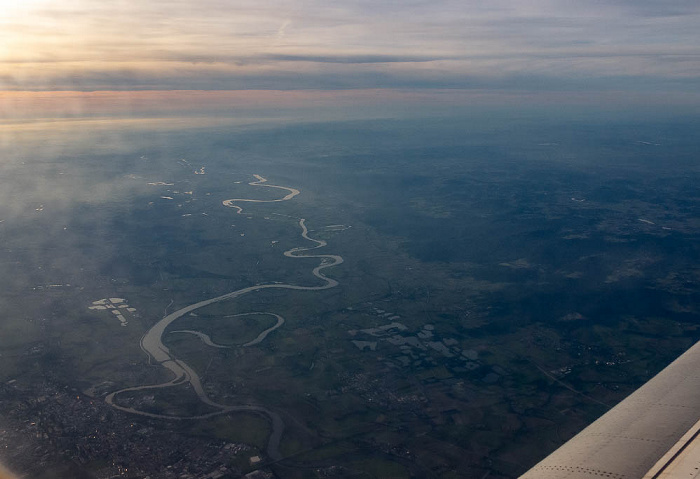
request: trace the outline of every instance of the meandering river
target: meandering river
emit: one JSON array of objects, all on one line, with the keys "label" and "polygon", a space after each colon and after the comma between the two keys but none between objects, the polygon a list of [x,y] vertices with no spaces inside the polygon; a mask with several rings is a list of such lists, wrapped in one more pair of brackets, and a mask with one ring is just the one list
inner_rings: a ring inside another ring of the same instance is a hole
[{"label": "meandering river", "polygon": [[[287,289],[303,291],[318,291],[332,288],[338,285],[337,281],[324,275],[322,271],[342,263],[344,259],[338,255],[307,253],[326,246],[326,241],[310,237],[304,218],[298,222],[302,238],[315,244],[308,246],[295,247],[284,252],[284,256],[292,258],[316,258],[321,261],[311,272],[313,276],[321,280],[321,284],[313,286],[279,283],[267,283],[247,287],[189,305],[168,314],[150,328],[141,339],[140,344],[143,351],[148,354],[151,361],[169,370],[174,375],[171,380],[163,383],[130,387],[108,394],[105,399],[107,403],[118,410],[147,417],[178,420],[193,419],[202,419],[225,413],[238,412],[251,412],[261,414],[267,417],[271,424],[271,432],[266,450],[268,456],[273,460],[280,460],[282,456],[279,451],[279,445],[284,429],[284,423],[279,414],[263,406],[252,404],[228,405],[218,403],[209,398],[202,385],[199,375],[183,360],[176,357],[163,343],[163,336],[170,325],[185,315],[212,304],[233,299],[252,292],[267,289]],[[151,413],[120,405],[115,400],[121,393],[178,386],[188,382],[202,402],[216,409],[214,412],[197,416],[177,416]],[[266,179],[259,175],[255,175],[256,180],[248,185],[281,189],[290,192],[282,198],[270,200],[244,199],[231,199],[223,201],[224,206],[236,209],[238,214],[242,214],[243,210],[237,203],[247,202],[256,203],[267,203],[287,201],[299,194],[299,190],[292,188],[266,184]],[[270,314],[277,318],[277,324],[260,333],[257,338],[240,346],[245,347],[254,345],[263,341],[269,333],[283,324],[285,318],[273,313],[258,312],[249,314]],[[187,330],[182,332],[204,336],[211,342],[209,337],[200,332]],[[213,343],[213,347],[221,347]]]}]

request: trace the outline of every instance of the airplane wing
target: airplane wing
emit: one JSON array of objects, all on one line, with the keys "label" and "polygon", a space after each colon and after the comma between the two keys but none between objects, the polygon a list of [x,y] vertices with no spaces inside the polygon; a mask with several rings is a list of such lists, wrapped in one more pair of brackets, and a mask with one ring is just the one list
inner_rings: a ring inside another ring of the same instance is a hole
[{"label": "airplane wing", "polygon": [[523,475],[520,479],[587,479],[598,478],[621,479],[700,479],[700,341],[640,388]]}]

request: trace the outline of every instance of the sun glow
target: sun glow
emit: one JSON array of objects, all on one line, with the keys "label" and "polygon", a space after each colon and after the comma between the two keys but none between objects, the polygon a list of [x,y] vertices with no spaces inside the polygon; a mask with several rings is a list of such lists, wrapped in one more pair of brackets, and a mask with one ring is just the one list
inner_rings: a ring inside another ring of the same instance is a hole
[{"label": "sun glow", "polygon": [[0,24],[6,24],[14,21],[23,19],[35,13],[40,8],[50,3],[50,0],[0,0]]},{"label": "sun glow", "polygon": [[0,61],[5,62],[10,62],[19,57],[32,53],[27,50],[30,38],[39,30],[43,30],[43,25],[36,23],[37,14],[43,7],[49,3],[49,0],[0,0]]}]

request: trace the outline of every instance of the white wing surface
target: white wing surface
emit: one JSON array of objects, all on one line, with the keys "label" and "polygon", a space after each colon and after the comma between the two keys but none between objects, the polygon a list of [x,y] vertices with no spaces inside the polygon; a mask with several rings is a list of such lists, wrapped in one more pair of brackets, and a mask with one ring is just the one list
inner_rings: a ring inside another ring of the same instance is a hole
[{"label": "white wing surface", "polygon": [[639,389],[523,475],[520,479],[586,479],[599,478],[622,479],[700,479],[700,341]]}]

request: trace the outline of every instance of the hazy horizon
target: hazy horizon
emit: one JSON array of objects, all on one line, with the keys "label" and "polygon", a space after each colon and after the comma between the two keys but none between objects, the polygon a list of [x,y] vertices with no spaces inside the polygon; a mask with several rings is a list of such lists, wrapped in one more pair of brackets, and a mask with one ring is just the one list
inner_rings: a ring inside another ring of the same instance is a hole
[{"label": "hazy horizon", "polygon": [[662,3],[621,0],[610,2],[499,1],[495,2],[415,1],[398,3],[355,0],[332,5],[317,1],[274,2],[166,1],[106,4],[92,0],[63,1],[0,2],[0,115],[13,117],[129,114],[185,112],[191,110],[272,109],[276,107],[306,109],[347,108],[370,115],[411,116],[425,109],[441,114],[452,109],[552,106],[646,111],[689,112],[700,105],[700,34],[696,27],[700,19],[700,6],[691,1],[677,0]]}]

